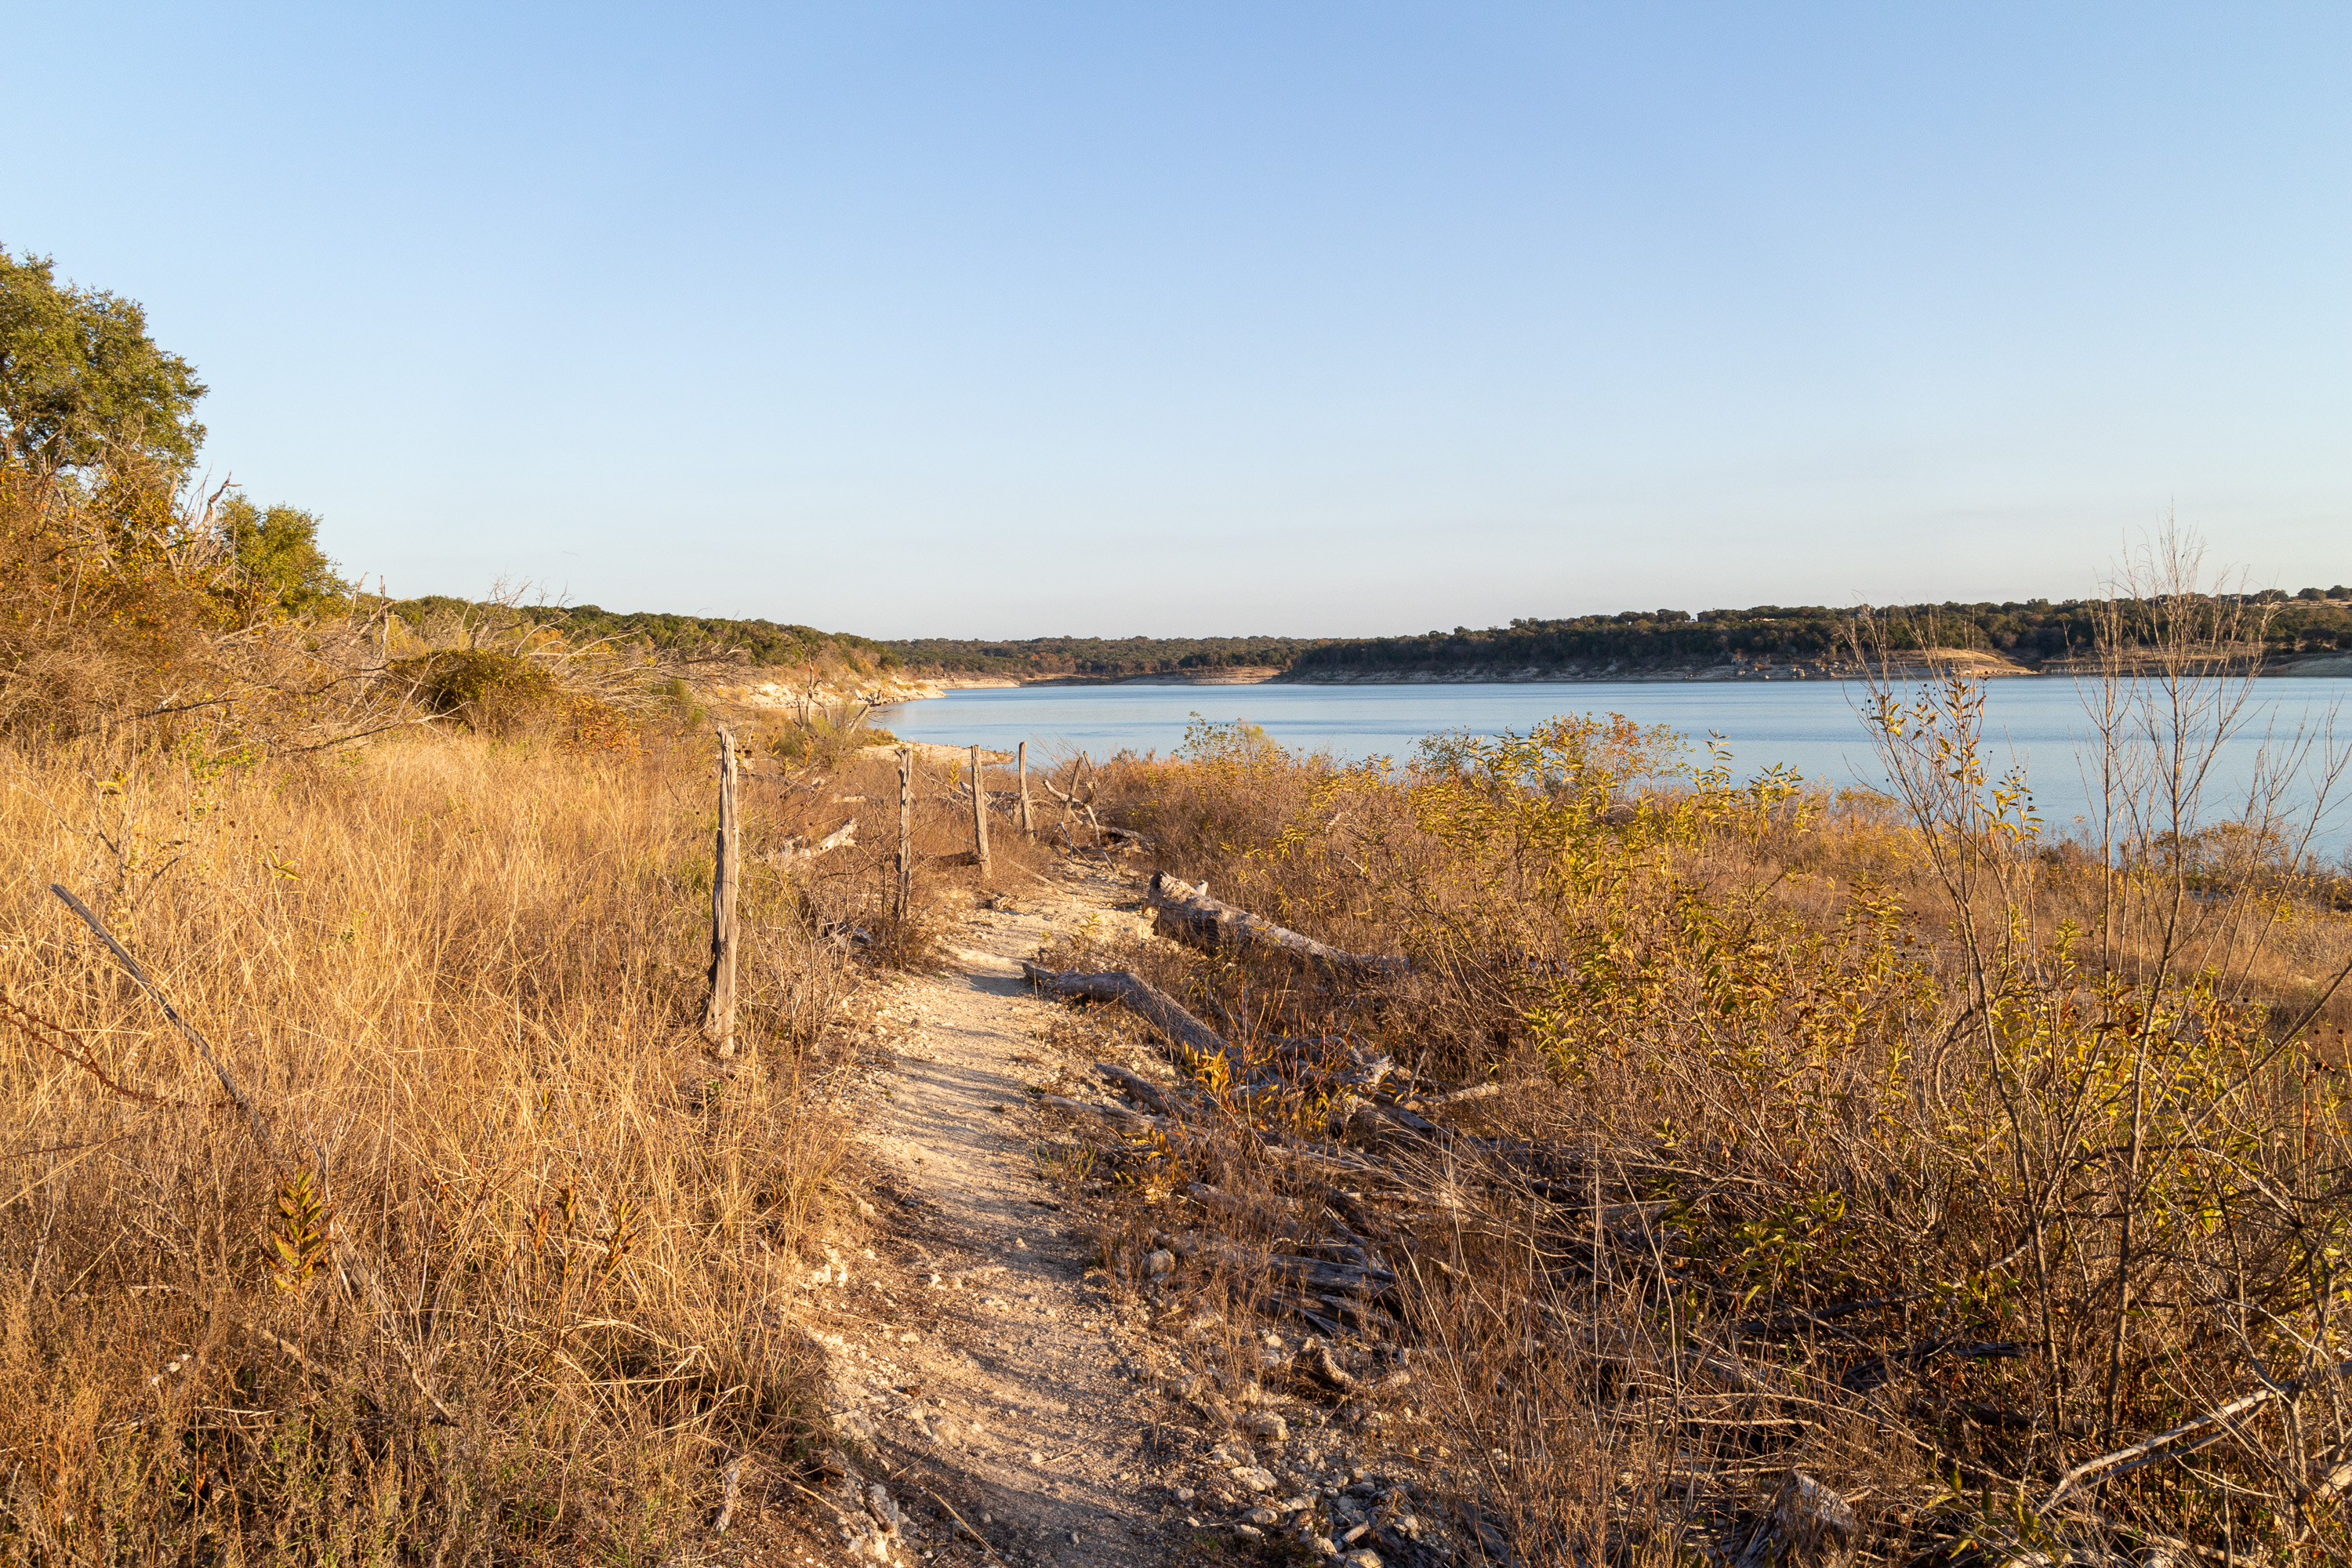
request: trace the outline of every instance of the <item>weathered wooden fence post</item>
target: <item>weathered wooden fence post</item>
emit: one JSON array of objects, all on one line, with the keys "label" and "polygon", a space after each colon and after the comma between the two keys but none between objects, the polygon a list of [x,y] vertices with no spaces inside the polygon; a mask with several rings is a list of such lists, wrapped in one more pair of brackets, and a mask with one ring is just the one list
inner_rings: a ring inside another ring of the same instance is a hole
[{"label": "weathered wooden fence post", "polygon": [[702,1032],[723,1058],[734,1054],[737,908],[741,847],[739,816],[737,757],[731,735],[723,726],[718,731],[719,753],[719,807],[713,879],[713,921],[709,997]]},{"label": "weathered wooden fence post", "polygon": [[1026,762],[1026,743],[1024,740],[1016,745],[1016,765],[1019,777],[1019,813],[1020,829],[1024,837],[1034,837],[1034,830]]},{"label": "weathered wooden fence post", "polygon": [[910,918],[913,861],[913,753],[910,747],[901,747],[898,753],[899,772],[899,827],[897,868],[897,914],[901,922]]},{"label": "weathered wooden fence post", "polygon": [[970,747],[975,843],[975,859],[984,883],[990,876],[992,868],[987,830],[987,799],[982,770],[981,749],[976,743]]}]

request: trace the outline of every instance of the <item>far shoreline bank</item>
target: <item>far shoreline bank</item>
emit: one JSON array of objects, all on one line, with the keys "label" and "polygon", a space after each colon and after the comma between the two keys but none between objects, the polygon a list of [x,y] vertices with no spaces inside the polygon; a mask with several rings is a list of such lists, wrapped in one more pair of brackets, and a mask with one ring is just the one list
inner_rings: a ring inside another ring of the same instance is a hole
[{"label": "far shoreline bank", "polygon": [[[972,672],[909,677],[892,702],[937,696],[951,690],[1129,686],[1392,686],[1634,683],[1706,684],[1862,680],[1875,673],[1848,661],[1742,661],[1699,666],[1517,668],[1469,667],[1456,669],[1325,670],[1245,667],[1116,675],[1062,674],[1025,677]],[[1910,660],[1894,665],[1885,672],[1905,679],[1957,673],[1981,679],[2029,679],[2092,676],[2098,672],[2085,661],[2063,661],[2036,668],[1994,654],[1956,651],[1955,655]],[[2352,655],[2335,653],[2285,659],[2256,672],[2264,679],[2352,679]]]}]

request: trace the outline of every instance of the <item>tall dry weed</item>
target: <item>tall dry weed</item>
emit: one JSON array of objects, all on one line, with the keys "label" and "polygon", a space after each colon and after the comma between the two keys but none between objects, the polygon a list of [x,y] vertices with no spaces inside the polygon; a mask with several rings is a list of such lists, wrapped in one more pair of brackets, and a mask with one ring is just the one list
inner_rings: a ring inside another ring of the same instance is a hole
[{"label": "tall dry weed", "polygon": [[[694,1520],[719,1454],[751,1445],[783,1453],[813,1429],[812,1357],[772,1308],[803,1230],[821,1220],[841,1133],[801,1082],[847,984],[841,950],[799,919],[795,884],[756,867],[744,887],[751,942],[738,1062],[717,1064],[697,1041],[711,805],[703,748],[601,759],[440,736],[306,764],[99,744],[8,754],[0,828],[17,882],[0,893],[0,1062],[8,1103],[0,1358],[12,1395],[0,1415],[0,1536],[23,1561],[240,1560],[265,1553],[453,1562],[595,1552],[656,1556]],[[210,1044],[258,1110],[258,1132],[157,1008],[47,887],[74,889]]]}]

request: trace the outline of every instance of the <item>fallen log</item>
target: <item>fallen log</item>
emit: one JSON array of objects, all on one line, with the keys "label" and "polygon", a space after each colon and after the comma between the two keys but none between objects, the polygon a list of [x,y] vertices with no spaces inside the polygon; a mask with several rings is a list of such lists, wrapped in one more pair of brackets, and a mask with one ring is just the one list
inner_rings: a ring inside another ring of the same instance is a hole
[{"label": "fallen log", "polygon": [[1024,978],[1042,991],[1060,996],[1120,1003],[1161,1032],[1171,1043],[1199,1058],[1213,1057],[1225,1051],[1225,1042],[1171,998],[1131,972],[1087,973],[1049,971],[1025,961],[1022,966]]},{"label": "fallen log", "polygon": [[1501,1084],[1494,1082],[1486,1082],[1442,1093],[1414,1096],[1415,1102],[1423,1109],[1433,1109],[1494,1096],[1501,1091]]},{"label": "fallen log", "polygon": [[1776,1494],[1770,1513],[1759,1523],[1736,1563],[1738,1568],[1759,1568],[1766,1563],[1786,1563],[1791,1568],[1841,1568],[1853,1560],[1858,1531],[1857,1520],[1845,1498],[1792,1468]]},{"label": "fallen log", "polygon": [[1352,953],[1328,945],[1208,897],[1205,887],[1195,887],[1160,872],[1153,875],[1148,896],[1150,904],[1179,935],[1213,948],[1227,942],[1265,943],[1315,967],[1351,975],[1402,974],[1410,972],[1411,959],[1402,955]]},{"label": "fallen log", "polygon": [[1096,1063],[1097,1073],[1121,1088],[1130,1096],[1160,1115],[1172,1117],[1178,1113],[1178,1104],[1167,1090],[1127,1068],[1109,1063]]},{"label": "fallen log", "polygon": [[779,848],[763,854],[758,858],[769,866],[780,866],[794,861],[817,858],[839,848],[855,845],[858,820],[854,817],[813,844],[805,843],[796,836],[787,838]]},{"label": "fallen log", "polygon": [[1397,1278],[1384,1269],[1368,1269],[1295,1254],[1273,1253],[1261,1255],[1218,1237],[1186,1231],[1171,1237],[1170,1247],[1180,1258],[1206,1257],[1221,1263],[1241,1278],[1257,1278],[1270,1273],[1280,1277],[1292,1288],[1336,1306],[1342,1301],[1376,1300],[1395,1293]]}]

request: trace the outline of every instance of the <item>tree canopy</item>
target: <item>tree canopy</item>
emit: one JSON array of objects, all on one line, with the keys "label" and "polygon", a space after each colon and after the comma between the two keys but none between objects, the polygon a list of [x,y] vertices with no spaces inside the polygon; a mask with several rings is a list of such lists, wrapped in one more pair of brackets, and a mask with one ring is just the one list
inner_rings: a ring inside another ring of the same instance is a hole
[{"label": "tree canopy", "polygon": [[242,495],[232,495],[221,508],[218,526],[235,567],[236,590],[248,616],[290,614],[352,592],[317,542],[318,518],[313,513],[280,503],[262,508]]},{"label": "tree canopy", "polygon": [[178,476],[191,468],[205,434],[193,411],[206,389],[187,360],[162,350],[148,334],[143,307],[106,290],[58,285],[49,258],[16,257],[0,247],[0,455],[44,477],[132,461],[148,463]]}]

